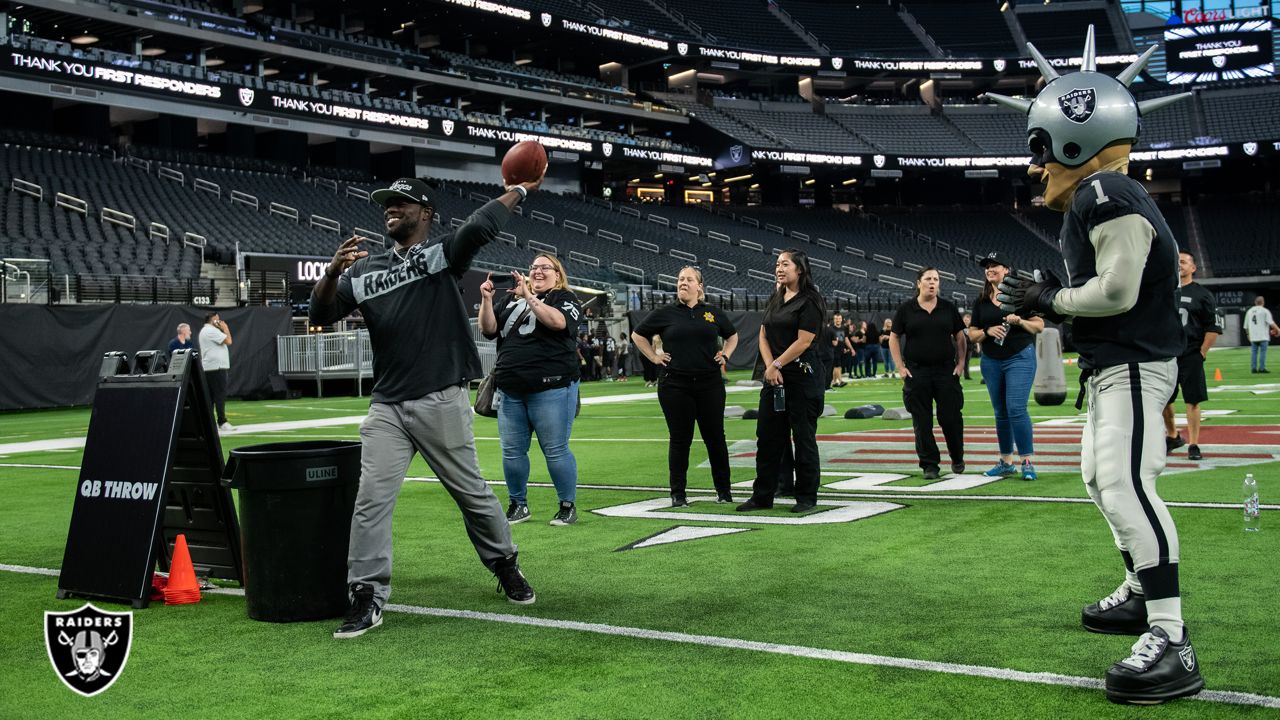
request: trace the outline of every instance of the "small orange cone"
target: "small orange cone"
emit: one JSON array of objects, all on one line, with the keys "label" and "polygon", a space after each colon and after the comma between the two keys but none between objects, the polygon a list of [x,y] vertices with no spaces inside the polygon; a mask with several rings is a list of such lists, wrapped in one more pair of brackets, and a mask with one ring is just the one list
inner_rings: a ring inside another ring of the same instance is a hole
[{"label": "small orange cone", "polygon": [[1222,381],[1223,377],[1220,368],[1215,368],[1214,379],[1216,381]]},{"label": "small orange cone", "polygon": [[185,535],[180,534],[176,537],[168,581],[163,591],[166,604],[189,604],[199,602],[201,598],[199,586],[191,560]]}]

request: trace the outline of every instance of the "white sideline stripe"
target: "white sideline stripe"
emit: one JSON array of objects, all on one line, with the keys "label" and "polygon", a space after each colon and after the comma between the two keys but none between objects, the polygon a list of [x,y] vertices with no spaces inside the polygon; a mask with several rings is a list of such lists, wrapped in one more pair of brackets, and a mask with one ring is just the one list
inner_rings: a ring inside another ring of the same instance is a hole
[{"label": "white sideline stripe", "polygon": [[[1065,686],[1101,691],[1105,685],[1099,679],[1044,672],[1030,672],[994,667],[932,661],[836,650],[640,628],[476,611],[425,607],[400,604],[387,604],[386,611],[442,618],[472,620],[591,633],[595,634],[764,653],[869,666],[886,667],[1045,685]],[[1189,699],[1227,704],[1280,708],[1280,697],[1241,692],[1206,690]],[[18,573],[52,576],[60,575],[58,570],[5,564],[0,564],[0,570]],[[213,588],[201,592],[242,597],[245,590],[237,588]]]},{"label": "white sideline stripe", "polygon": [[[840,492],[820,491],[818,496],[833,499],[856,499],[860,498],[905,500],[982,501],[1093,504],[1093,500],[1086,498],[1004,495],[941,495],[894,493],[872,493],[856,491]],[[576,486],[581,489],[612,491],[659,492],[666,493],[667,489],[656,486],[640,486],[584,484]],[[1238,510],[1240,506],[1236,503],[1223,503],[1176,501],[1164,501],[1167,507],[1203,509],[1223,509]],[[70,470],[79,470],[80,466],[47,465],[0,463],[0,467]],[[408,476],[404,479],[409,482],[439,483],[438,477]],[[687,488],[690,495],[714,494],[713,490]],[[529,482],[529,487],[554,488],[553,483]],[[1280,504],[1260,504],[1260,510],[1280,510]],[[505,481],[495,480],[485,480],[487,484],[497,487],[505,487]],[[846,473],[822,473],[844,477]]]}]

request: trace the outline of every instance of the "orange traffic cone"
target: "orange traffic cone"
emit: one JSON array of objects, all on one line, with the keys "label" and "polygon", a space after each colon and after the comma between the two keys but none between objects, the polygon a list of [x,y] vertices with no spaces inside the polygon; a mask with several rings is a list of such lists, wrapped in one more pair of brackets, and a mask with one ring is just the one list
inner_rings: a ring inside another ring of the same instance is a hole
[{"label": "orange traffic cone", "polygon": [[199,602],[201,598],[199,586],[191,560],[185,535],[179,534],[176,538],[168,582],[163,591],[166,604],[189,604]]},{"label": "orange traffic cone", "polygon": [[1220,368],[1215,368],[1214,379],[1216,381],[1222,381],[1223,377]]}]

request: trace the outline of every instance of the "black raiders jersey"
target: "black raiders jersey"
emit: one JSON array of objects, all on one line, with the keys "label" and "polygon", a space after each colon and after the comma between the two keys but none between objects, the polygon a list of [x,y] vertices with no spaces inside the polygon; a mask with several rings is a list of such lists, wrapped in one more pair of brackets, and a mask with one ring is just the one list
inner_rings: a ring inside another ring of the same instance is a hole
[{"label": "black raiders jersey", "polygon": [[1186,334],[1187,343],[1183,355],[1198,353],[1207,333],[1212,332],[1220,335],[1224,332],[1222,318],[1217,312],[1215,298],[1207,288],[1193,281],[1179,289],[1179,315]]},{"label": "black raiders jersey", "polygon": [[1073,339],[1084,367],[1101,368],[1128,363],[1153,361],[1177,357],[1182,353],[1186,343],[1178,310],[1178,246],[1167,223],[1150,197],[1138,182],[1121,173],[1106,171],[1089,176],[1076,188],[1071,206],[1065,216],[1059,239],[1067,274],[1066,287],[1080,287],[1097,275],[1095,249],[1088,236],[1096,226],[1127,215],[1138,214],[1149,222],[1156,231],[1142,273],[1137,301],[1131,309],[1116,315],[1104,317],[1075,317],[1072,323]]}]

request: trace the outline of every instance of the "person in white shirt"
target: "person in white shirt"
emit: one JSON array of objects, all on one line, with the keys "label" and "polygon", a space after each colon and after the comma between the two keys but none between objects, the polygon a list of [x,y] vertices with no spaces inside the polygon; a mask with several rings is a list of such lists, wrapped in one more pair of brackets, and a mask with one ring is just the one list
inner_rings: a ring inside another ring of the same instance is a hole
[{"label": "person in white shirt", "polygon": [[1271,338],[1280,336],[1280,327],[1276,324],[1270,311],[1265,308],[1265,299],[1260,295],[1254,299],[1254,306],[1247,311],[1244,317],[1244,328],[1251,346],[1251,373],[1270,373],[1266,368],[1266,359],[1267,349]]},{"label": "person in white shirt", "polygon": [[212,399],[216,407],[218,428],[223,431],[230,431],[235,429],[227,420],[225,409],[225,402],[230,365],[229,354],[229,347],[232,343],[232,336],[226,324],[216,312],[207,315],[199,336],[200,358]]}]

